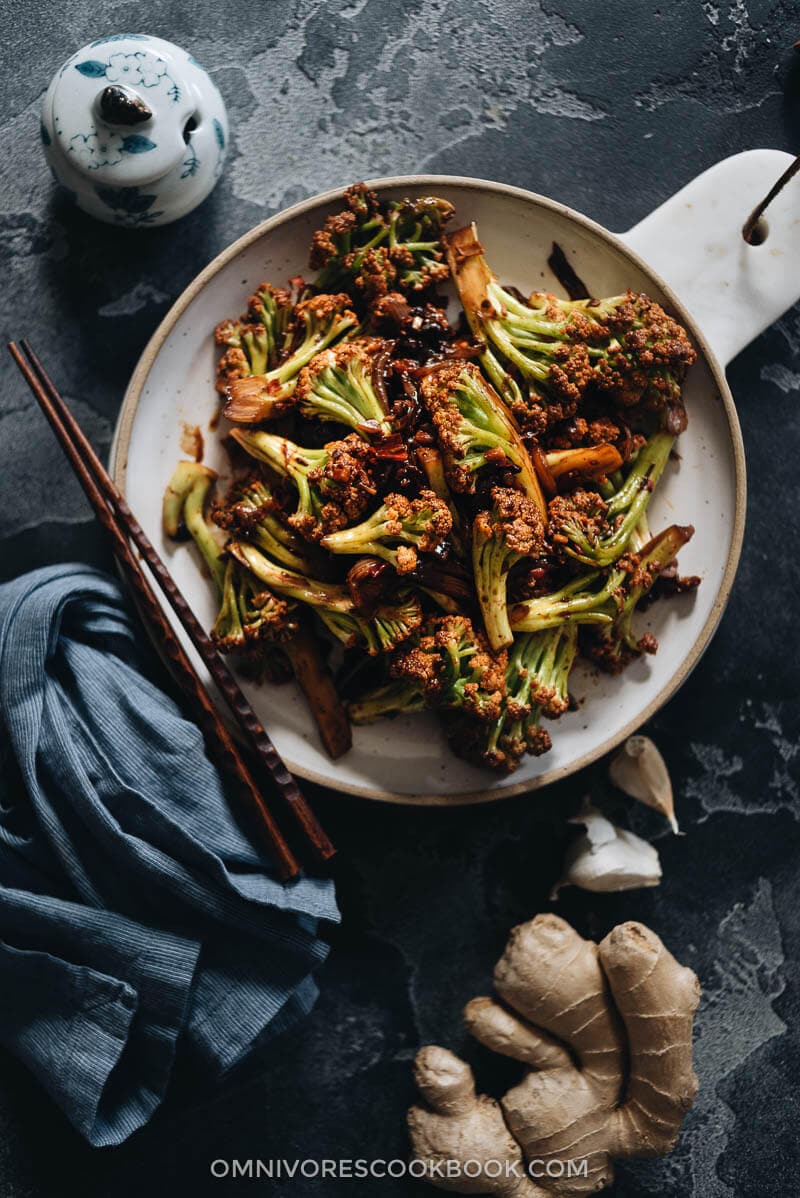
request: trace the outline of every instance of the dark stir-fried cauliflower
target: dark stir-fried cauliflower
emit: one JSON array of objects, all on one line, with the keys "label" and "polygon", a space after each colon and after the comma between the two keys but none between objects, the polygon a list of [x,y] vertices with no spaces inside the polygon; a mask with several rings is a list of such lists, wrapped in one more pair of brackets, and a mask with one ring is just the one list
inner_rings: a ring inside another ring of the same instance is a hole
[{"label": "dark stir-fried cauliflower", "polygon": [[[323,653],[310,668],[309,628],[340,645],[346,657],[337,684],[354,723],[420,712],[439,719],[454,751],[487,768],[507,772],[551,747],[547,724],[570,710],[570,675],[577,656],[613,673],[658,648],[640,615],[657,597],[685,593],[699,582],[679,575],[676,557],[693,533],[687,524],[650,532],[651,499],[665,470],[675,469],[675,440],[687,423],[681,388],[696,353],[682,326],[653,299],[631,291],[605,298],[566,300],[549,291],[522,292],[495,277],[473,225],[449,230],[455,209],[443,198],[422,195],[389,200],[363,184],[354,184],[312,237],[309,264],[316,277],[256,287],[242,316],[216,325],[217,377],[234,479],[225,493],[206,466],[181,462],[164,497],[165,530],[194,539],[217,589],[220,610],[213,633],[220,648],[262,658],[265,676],[278,679],[294,664],[324,733],[334,692]],[[327,712],[316,706],[308,668],[326,692]],[[440,290],[447,284],[458,294],[458,309]]]}]

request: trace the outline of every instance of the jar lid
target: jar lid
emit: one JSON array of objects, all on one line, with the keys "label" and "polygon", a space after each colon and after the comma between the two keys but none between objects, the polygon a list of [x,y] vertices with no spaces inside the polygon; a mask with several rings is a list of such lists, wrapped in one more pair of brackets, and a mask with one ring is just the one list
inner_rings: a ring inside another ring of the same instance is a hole
[{"label": "jar lid", "polygon": [[137,33],[103,38],[78,51],[62,66],[53,91],[52,112],[54,134],[67,161],[98,184],[127,188],[153,183],[178,165],[186,153],[186,141],[201,99],[194,84],[183,68],[178,48],[162,40]]}]

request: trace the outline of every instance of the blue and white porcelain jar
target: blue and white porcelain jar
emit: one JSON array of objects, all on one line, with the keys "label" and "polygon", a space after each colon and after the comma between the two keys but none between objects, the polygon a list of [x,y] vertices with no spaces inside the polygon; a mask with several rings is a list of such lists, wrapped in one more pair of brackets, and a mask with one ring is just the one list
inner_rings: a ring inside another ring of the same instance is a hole
[{"label": "blue and white porcelain jar", "polygon": [[207,72],[184,50],[161,39],[137,33],[105,37],[78,51],[61,68],[52,81],[43,101],[41,133],[47,159],[58,184],[73,196],[79,206],[97,219],[128,226],[163,225],[184,216],[206,198],[221,174],[228,141],[228,124],[224,102]]}]

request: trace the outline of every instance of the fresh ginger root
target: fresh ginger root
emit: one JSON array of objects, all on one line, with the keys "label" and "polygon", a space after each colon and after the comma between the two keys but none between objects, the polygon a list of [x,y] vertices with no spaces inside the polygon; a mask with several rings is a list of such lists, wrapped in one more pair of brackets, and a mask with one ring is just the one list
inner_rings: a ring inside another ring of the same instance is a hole
[{"label": "fresh ginger root", "polygon": [[425,1105],[412,1108],[407,1119],[415,1156],[434,1185],[460,1193],[497,1195],[502,1198],[560,1198],[597,1192],[612,1184],[614,1157],[665,1155],[675,1146],[683,1117],[693,1104],[698,1082],[692,1070],[692,1024],[701,989],[693,971],[679,965],[652,930],[632,921],[618,926],[598,945],[585,939],[556,915],[544,914],[514,929],[493,977],[498,999],[476,997],[464,1009],[468,1030],[487,1048],[525,1063],[530,1071],[499,1102],[476,1094],[471,1068],[444,1048],[424,1047],[415,1060],[415,1080]]}]

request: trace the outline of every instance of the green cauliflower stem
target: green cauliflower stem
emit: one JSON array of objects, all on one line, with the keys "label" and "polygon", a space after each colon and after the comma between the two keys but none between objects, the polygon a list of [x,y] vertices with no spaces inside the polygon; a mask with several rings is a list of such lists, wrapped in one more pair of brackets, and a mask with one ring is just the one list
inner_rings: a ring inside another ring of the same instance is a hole
[{"label": "green cauliflower stem", "polygon": [[370,447],[354,433],[343,440],[330,442],[322,449],[306,449],[283,437],[260,430],[256,431],[233,428],[230,436],[253,457],[269,466],[276,474],[291,481],[297,490],[298,500],[296,510],[288,519],[289,524],[309,540],[316,540],[347,525],[362,515],[376,491],[371,469],[373,459]]},{"label": "green cauliflower stem", "polygon": [[267,372],[249,372],[245,375],[227,380],[225,389],[226,401],[223,410],[226,417],[235,422],[247,424],[267,420],[284,413],[291,404],[300,373],[316,356],[359,325],[347,293],[317,295],[296,305],[292,318],[291,331],[295,343],[290,353]]},{"label": "green cauliflower stem", "polygon": [[223,653],[246,648],[251,642],[263,640],[277,642],[291,639],[298,628],[292,614],[294,607],[257,583],[253,576],[230,557],[226,563],[220,609],[212,631],[212,638]]},{"label": "green cauliflower stem", "polygon": [[454,492],[475,493],[476,473],[489,466],[513,473],[513,484],[537,504],[542,515],[546,517],[546,506],[535,470],[512,416],[500,398],[489,385],[473,362],[449,361],[429,372],[421,381],[421,394],[433,421],[444,457],[447,480]]},{"label": "green cauliflower stem", "polygon": [[661,573],[673,562],[681,548],[691,539],[694,529],[690,526],[672,525],[654,537],[630,558],[630,564],[624,593],[613,621],[605,626],[587,629],[582,645],[583,652],[608,673],[617,674],[633,660],[644,653],[653,654],[658,650],[658,642],[650,632],[637,637],[631,622],[640,602],[649,591]]},{"label": "green cauliflower stem", "polygon": [[361,725],[373,723],[379,720],[405,714],[410,714],[425,710],[426,705],[424,697],[418,688],[411,683],[401,680],[393,680],[362,695],[348,704],[348,714],[352,724]]},{"label": "green cauliflower stem", "polygon": [[618,568],[604,575],[599,571],[583,574],[553,593],[536,597],[514,605],[509,611],[509,619],[514,632],[533,632],[555,627],[563,623],[611,624],[618,609],[620,593],[627,576],[625,568]]},{"label": "green cauliflower stem", "polygon": [[675,440],[668,432],[655,433],[639,452],[624,482],[603,500],[595,495],[595,502],[586,502],[592,493],[580,492],[576,495],[557,496],[549,505],[550,528],[556,542],[561,542],[568,555],[587,565],[603,567],[611,565],[628,549],[634,532],[644,517],[651,497],[671,453]]},{"label": "green cauliflower stem", "polygon": [[295,402],[303,417],[344,424],[359,433],[372,434],[388,434],[391,430],[391,423],[373,382],[373,363],[375,357],[387,344],[377,337],[349,341],[317,354],[300,373],[295,391]]},{"label": "green cauliflower stem", "polygon": [[447,615],[429,618],[419,634],[396,654],[391,669],[393,678],[411,683],[418,688],[430,706],[452,709],[461,709],[479,719],[492,720],[499,716],[505,691],[506,652],[491,653],[483,635],[475,629],[468,617]]},{"label": "green cauliflower stem", "polygon": [[441,239],[444,226],[452,217],[454,209],[448,202],[435,197],[405,199],[382,205],[377,195],[362,183],[346,190],[344,210],[331,215],[312,238],[310,266],[319,272],[315,286],[322,290],[347,289],[360,293],[369,305],[393,291],[417,293],[447,279],[448,271]]},{"label": "green cauliflower stem", "polygon": [[174,539],[179,535],[181,527],[185,527],[199,550],[220,594],[224,583],[225,569],[223,551],[216,538],[212,525],[206,520],[205,509],[207,498],[217,478],[216,473],[198,462],[182,461],[177,466],[164,493],[162,508],[162,523],[167,536]]},{"label": "green cauliflower stem", "polygon": [[250,540],[283,565],[300,572],[311,572],[311,563],[304,550],[304,544],[300,537],[283,523],[277,514],[278,508],[270,488],[261,479],[244,484],[237,496],[214,510],[214,518],[217,524],[229,532]]},{"label": "green cauliflower stem", "polygon": [[[506,679],[507,694],[500,716],[488,727],[459,728],[461,739],[470,758],[493,769],[509,772],[515,770],[526,752],[537,757],[551,749],[550,734],[539,724],[543,715],[556,720],[569,708],[568,680],[577,652],[577,626],[562,625],[550,630],[517,635],[509,652]],[[451,740],[458,751],[458,737]]]},{"label": "green cauliflower stem", "polygon": [[387,495],[379,508],[361,524],[324,536],[320,542],[322,547],[336,554],[366,555],[379,557],[387,561],[401,574],[409,573],[416,568],[419,552],[432,552],[445,541],[452,528],[452,519],[446,503],[435,496],[432,491],[424,490],[416,498],[410,499],[398,494]]},{"label": "green cauliflower stem", "polygon": [[492,509],[478,513],[474,519],[472,533],[472,558],[475,586],[489,644],[494,651],[512,644],[513,635],[507,613],[506,595],[508,574],[513,565],[525,558],[539,554],[543,550],[545,526],[537,505],[520,492],[497,487],[491,491]]},{"label": "green cauliflower stem", "polygon": [[474,224],[449,234],[445,240],[451,270],[472,332],[484,347],[481,365],[520,423],[538,432],[573,415],[590,388],[624,408],[640,404],[661,412],[666,426],[686,423],[680,400],[681,383],[696,354],[681,326],[650,298],[630,292],[603,300],[564,301],[548,293],[533,293],[527,302],[501,285],[487,263]]},{"label": "green cauliflower stem", "polygon": [[166,534],[172,537],[178,536],[181,525],[185,526],[201,553],[214,581],[221,605],[212,632],[212,639],[223,652],[246,648],[254,640],[284,640],[292,635],[296,627],[292,619],[292,606],[255,584],[254,579],[229,558],[216,539],[213,527],[206,518],[204,509],[209,492],[217,476],[214,472],[198,463],[180,462],[165,492],[163,503],[163,523]]},{"label": "green cauliflower stem", "polygon": [[255,547],[244,542],[233,541],[227,546],[231,555],[273,591],[304,603],[313,608],[329,630],[347,647],[362,646],[370,656],[389,652],[414,632],[423,620],[419,601],[410,591],[398,596],[395,602],[381,604],[368,619],[358,613],[347,588],[340,584],[319,581],[286,569],[273,562]]},{"label": "green cauliflower stem", "polygon": [[249,300],[247,313],[239,320],[226,320],[219,323],[215,330],[215,343],[225,350],[217,365],[217,390],[224,394],[234,380],[256,374],[262,374],[276,366],[289,350],[291,340],[290,321],[292,310],[292,298],[288,291],[275,288],[264,282]]}]

